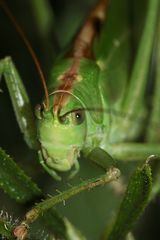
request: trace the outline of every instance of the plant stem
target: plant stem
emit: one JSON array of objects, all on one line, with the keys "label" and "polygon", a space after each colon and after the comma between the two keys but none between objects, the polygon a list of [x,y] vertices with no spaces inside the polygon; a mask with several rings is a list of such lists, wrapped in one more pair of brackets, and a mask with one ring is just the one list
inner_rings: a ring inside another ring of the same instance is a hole
[{"label": "plant stem", "polygon": [[77,186],[75,186],[55,196],[49,198],[39,203],[28,212],[26,213],[25,218],[20,225],[15,228],[14,233],[19,240],[26,239],[21,237],[25,237],[20,234],[25,234],[26,237],[27,236],[26,232],[28,231],[29,225],[36,221],[38,217],[42,216],[45,212],[54,206],[58,203],[63,202],[68,199],[77,194],[85,190],[89,190],[94,188],[94,187],[108,183],[117,179],[120,175],[120,170],[116,168],[110,168],[106,173],[106,174],[99,177],[87,180],[81,183]]}]

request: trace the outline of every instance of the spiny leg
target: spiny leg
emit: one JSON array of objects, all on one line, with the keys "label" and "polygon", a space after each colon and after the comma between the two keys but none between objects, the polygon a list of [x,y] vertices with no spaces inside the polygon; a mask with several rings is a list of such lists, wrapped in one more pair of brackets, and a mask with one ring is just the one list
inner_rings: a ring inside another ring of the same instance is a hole
[{"label": "spiny leg", "polygon": [[38,143],[36,137],[36,131],[33,113],[32,112],[30,101],[22,81],[16,68],[11,58],[12,57],[7,57],[1,60],[0,61],[0,77],[4,76],[5,81],[10,95],[13,106],[17,121],[22,133],[24,134],[24,138],[28,146],[34,149],[38,149]]}]

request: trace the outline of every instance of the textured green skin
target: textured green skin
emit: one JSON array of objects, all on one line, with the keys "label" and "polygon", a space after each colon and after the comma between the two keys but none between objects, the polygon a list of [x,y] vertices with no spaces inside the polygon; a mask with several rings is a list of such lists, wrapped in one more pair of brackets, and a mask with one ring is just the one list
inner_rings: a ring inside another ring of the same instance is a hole
[{"label": "textured green skin", "polygon": [[[124,8],[122,11],[123,21],[118,21],[118,28],[121,35],[116,39],[117,29],[108,29],[106,22],[99,42],[99,50],[95,51],[95,61],[86,59],[81,59],[78,68],[78,75],[70,91],[73,95],[62,109],[61,114],[79,108],[97,108],[103,111],[85,111],[85,120],[81,125],[76,125],[69,113],[70,123],[66,125],[60,123],[57,116],[54,112],[53,106],[54,102],[54,96],[53,92],[59,88],[62,75],[68,71],[72,63],[73,59],[66,59],[58,61],[53,69],[48,87],[50,96],[50,107],[49,111],[45,110],[42,113],[43,116],[41,120],[37,120],[37,131],[35,127],[34,118],[32,113],[28,96],[15,66],[10,58],[5,58],[0,61],[0,76],[4,75],[11,98],[18,123],[28,145],[33,148],[39,150],[40,162],[47,171],[54,177],[58,179],[57,171],[69,171],[75,164],[75,170],[71,174],[73,177],[78,170],[78,159],[81,149],[87,156],[94,148],[99,147],[106,151],[114,158],[120,160],[136,160],[138,152],[138,160],[144,160],[149,154],[160,154],[159,144],[152,144],[153,139],[147,143],[134,143],[141,134],[141,131],[145,117],[146,102],[144,97],[147,83],[147,76],[149,65],[151,58],[154,35],[156,31],[156,24],[158,12],[158,0],[151,0],[149,4],[146,16],[146,20],[141,39],[128,86],[126,83],[129,77],[127,67],[129,68],[128,60],[130,55],[129,48],[129,41],[127,19],[128,14],[123,14]],[[112,4],[111,15],[115,16],[112,12],[118,11],[117,1]],[[154,103],[155,109],[159,109],[159,100]],[[108,16],[108,24],[114,20],[111,16]],[[125,7],[126,0],[121,1]],[[112,113],[111,109],[115,109],[115,113]],[[106,45],[106,36],[109,40]],[[101,164],[105,167],[105,164]]]},{"label": "textured green skin", "polygon": [[[47,132],[46,130],[44,120],[40,120],[38,128],[39,141],[41,142],[41,146],[47,151],[50,158],[47,164],[51,168],[63,171],[66,171],[71,169],[79,155],[80,150],[87,154],[97,147],[109,152],[110,155],[119,160],[126,159],[135,160],[136,156],[132,153],[137,151],[141,160],[145,159],[148,153],[147,149],[150,149],[149,154],[160,154],[159,146],[145,143],[139,144],[134,143],[132,144],[126,142],[122,149],[119,143],[121,143],[135,140],[140,136],[143,122],[145,118],[145,110],[146,106],[144,99],[145,88],[147,81],[147,74],[150,61],[155,30],[154,27],[156,22],[157,16],[155,9],[158,9],[158,1],[156,0],[153,2],[149,2],[148,10],[146,19],[146,23],[143,31],[134,67],[130,79],[130,84],[126,91],[125,86],[125,79],[122,85],[121,94],[116,94],[120,97],[114,102],[105,95],[104,84],[106,84],[106,88],[110,89],[105,77],[107,64],[102,53],[97,59],[97,63],[91,60],[81,59],[77,79],[73,84],[71,91],[80,101],[83,106],[81,107],[104,109],[105,114],[100,111],[91,111],[85,112],[85,124],[80,125],[82,129],[79,131],[77,126],[71,127],[74,124],[68,125],[64,130],[64,124],[63,126],[56,121]],[[50,94],[61,85],[60,79],[62,79],[63,74],[67,72],[72,63],[72,59],[67,59],[58,63],[53,70],[49,87],[49,92]],[[123,44],[128,44],[128,37],[123,40],[119,41],[118,45],[121,50],[118,55],[120,63],[122,60],[126,63],[129,55],[123,54]],[[74,110],[72,100],[69,100],[67,104],[62,111],[64,113],[67,111]],[[108,110],[114,108],[116,109],[117,116]],[[115,82],[119,76],[119,70],[115,76]],[[52,107],[54,100],[52,95],[50,101]],[[126,26],[122,25],[123,34],[126,30]],[[144,65],[140,67],[140,63],[144,62]],[[73,137],[71,143],[69,135]],[[102,36],[102,45],[105,43]],[[73,154],[73,145],[76,150]],[[53,109],[51,109],[53,120],[53,113]],[[123,155],[123,148],[126,150]],[[54,143],[52,147],[50,142]],[[112,63],[109,67],[113,67]],[[136,88],[136,92],[132,90]],[[120,151],[116,151],[119,147]],[[126,78],[125,73],[123,78]],[[61,152],[59,146],[61,146]]]},{"label": "textured green skin", "polygon": [[[44,151],[46,150],[49,157],[48,162],[48,166],[57,170],[62,171],[66,171],[70,170],[75,163],[78,157],[81,149],[85,153],[89,152],[100,144],[104,134],[102,129],[104,124],[103,111],[99,112],[93,111],[85,111],[85,119],[83,123],[79,125],[76,125],[72,123],[68,125],[61,124],[56,116],[55,116],[53,107],[51,107],[50,112],[45,114],[43,119],[38,121],[38,138],[40,142],[43,149],[42,151],[44,156]],[[99,86],[99,76],[100,70],[98,66],[94,61],[86,59],[82,59],[78,71],[78,75],[77,80],[74,81],[73,86],[70,92],[76,96],[80,100],[77,100],[74,96],[69,97],[68,103],[62,108],[61,113],[62,115],[68,111],[71,111],[78,108],[91,108],[95,107],[98,108],[103,109],[102,98]],[[49,92],[50,94],[56,90],[60,84],[60,76],[67,71],[69,67],[73,60],[68,58],[67,60],[63,60],[54,67],[53,71],[52,80],[49,86]],[[54,98],[51,94],[50,101],[50,105],[53,106]],[[88,92],[88,88],[92,93],[92,97]],[[56,163],[55,158],[57,161]]]}]

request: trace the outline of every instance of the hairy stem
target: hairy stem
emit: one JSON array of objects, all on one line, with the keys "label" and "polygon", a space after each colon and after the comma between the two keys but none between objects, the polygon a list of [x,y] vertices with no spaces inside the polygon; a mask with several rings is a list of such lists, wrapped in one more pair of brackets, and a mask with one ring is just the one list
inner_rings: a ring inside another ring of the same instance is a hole
[{"label": "hairy stem", "polygon": [[81,183],[77,186],[75,186],[55,196],[49,198],[39,203],[28,212],[26,213],[24,221],[18,226],[14,229],[14,234],[19,240],[24,239],[24,235],[27,236],[27,232],[30,224],[31,224],[35,221],[47,211],[58,203],[63,202],[68,199],[77,194],[85,190],[89,190],[92,189],[97,186],[102,185],[103,185],[117,179],[120,175],[120,173],[119,169],[115,168],[110,168],[105,175],[103,175],[99,177],[87,180]]}]

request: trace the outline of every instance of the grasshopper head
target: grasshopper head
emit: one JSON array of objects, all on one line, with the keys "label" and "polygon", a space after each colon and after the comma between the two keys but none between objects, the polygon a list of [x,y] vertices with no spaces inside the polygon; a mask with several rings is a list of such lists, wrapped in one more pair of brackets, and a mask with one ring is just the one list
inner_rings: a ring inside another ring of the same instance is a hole
[{"label": "grasshopper head", "polygon": [[[52,93],[50,97],[50,102],[52,102],[52,107],[48,110],[38,105],[36,109],[36,115],[38,119],[37,127],[38,139],[41,145],[41,155],[43,159],[43,164],[48,168],[52,170],[65,171],[70,170],[77,160],[79,153],[83,146],[85,142],[86,134],[86,126],[85,113],[82,109],[82,105],[73,95],[67,96],[67,100],[65,105],[61,108],[57,110],[57,106],[53,106],[54,98],[57,97]],[[58,93],[54,94],[57,95]]]}]

